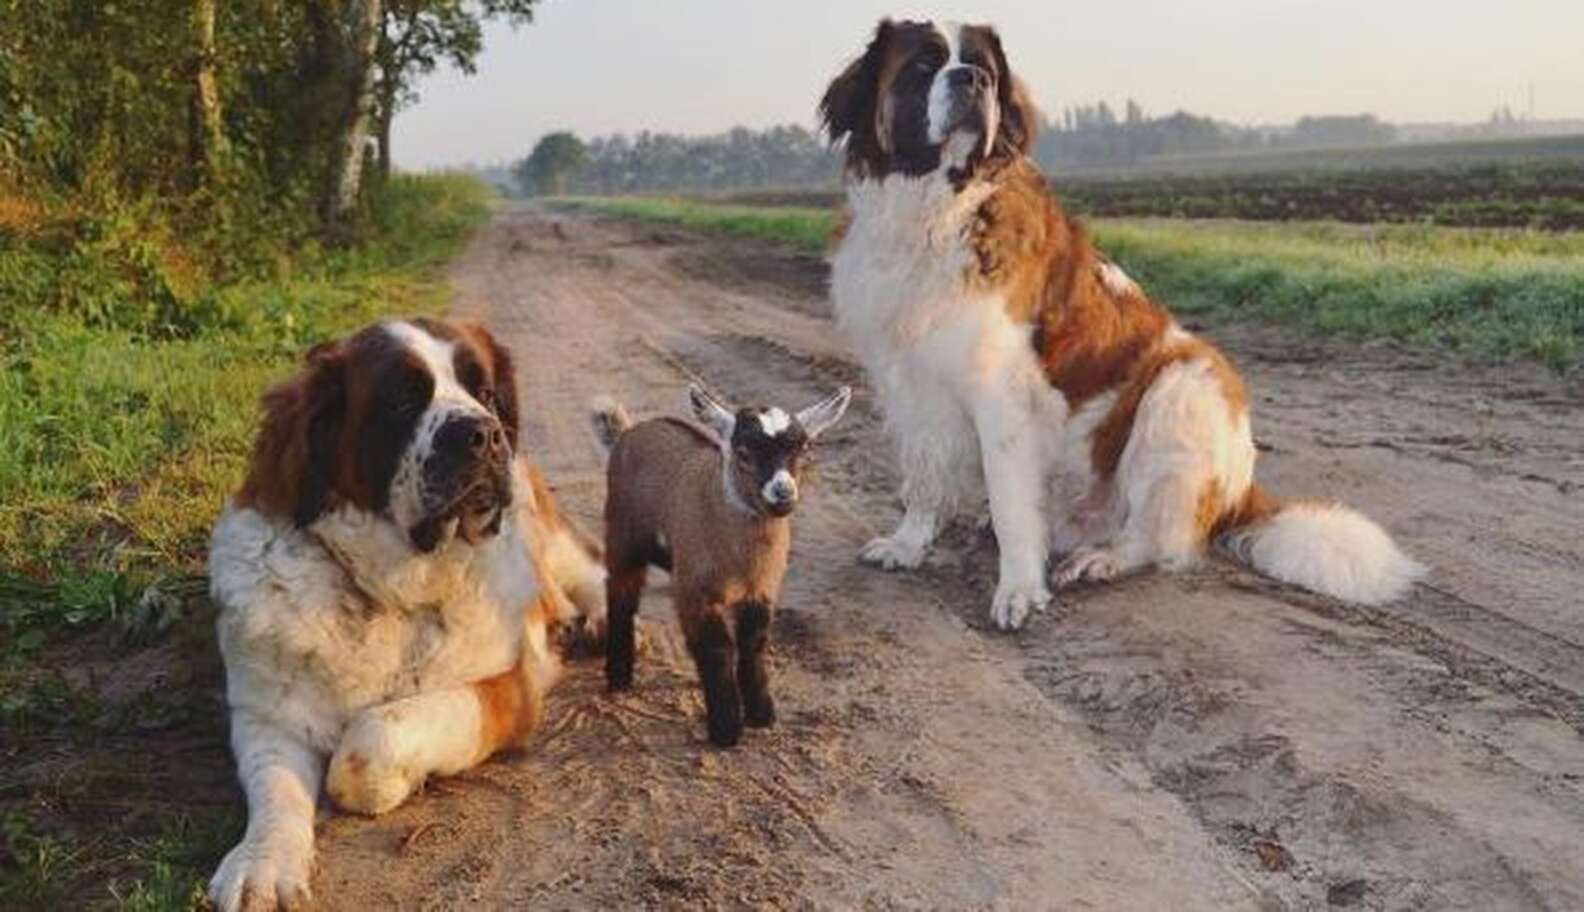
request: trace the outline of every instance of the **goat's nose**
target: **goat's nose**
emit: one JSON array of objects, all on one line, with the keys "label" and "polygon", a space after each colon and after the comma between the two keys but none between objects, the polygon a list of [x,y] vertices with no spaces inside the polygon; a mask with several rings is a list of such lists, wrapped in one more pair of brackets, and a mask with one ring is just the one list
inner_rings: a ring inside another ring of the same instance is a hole
[{"label": "goat's nose", "polygon": [[797,487],[795,479],[785,470],[779,470],[765,485],[763,492],[766,501],[775,504],[786,504],[796,500],[797,494]]},{"label": "goat's nose", "polygon": [[963,65],[948,71],[947,76],[948,85],[953,88],[961,88],[988,89],[991,83],[989,72],[979,66]]}]

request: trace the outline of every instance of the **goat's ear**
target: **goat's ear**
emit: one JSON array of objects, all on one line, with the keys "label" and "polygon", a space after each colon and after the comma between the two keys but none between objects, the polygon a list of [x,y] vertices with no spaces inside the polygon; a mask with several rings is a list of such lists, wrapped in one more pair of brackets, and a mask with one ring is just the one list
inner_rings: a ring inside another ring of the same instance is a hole
[{"label": "goat's ear", "polygon": [[735,418],[732,411],[694,383],[689,388],[689,401],[692,412],[696,419],[716,433],[724,441],[730,441],[734,430]]},{"label": "goat's ear", "polygon": [[832,426],[842,417],[850,403],[851,395],[851,387],[843,386],[835,393],[822,401],[800,411],[796,416],[798,421],[810,438],[817,437]]}]

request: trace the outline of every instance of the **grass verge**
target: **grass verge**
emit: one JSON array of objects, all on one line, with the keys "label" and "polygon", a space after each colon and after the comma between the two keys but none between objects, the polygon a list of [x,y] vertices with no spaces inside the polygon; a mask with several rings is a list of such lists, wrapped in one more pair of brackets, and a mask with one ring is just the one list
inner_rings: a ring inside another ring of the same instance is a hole
[{"label": "grass verge", "polygon": [[[488,213],[489,191],[479,182],[460,177],[396,177],[376,205],[367,242],[335,253],[304,250],[270,276],[207,289],[196,295],[181,333],[149,331],[38,302],[0,316],[0,907],[188,908],[200,901],[202,881],[239,834],[242,817],[224,738],[220,671],[202,572],[207,533],[225,497],[240,482],[263,388],[291,371],[304,348],[384,315],[442,312],[449,298],[440,270]],[[48,256],[0,254],[0,280],[22,280],[56,265]]]},{"label": "grass verge", "polygon": [[[1477,229],[1398,225],[1345,225],[1329,223],[1255,223],[1154,219],[1100,219],[1089,222],[1098,244],[1175,312],[1238,319],[1256,318],[1359,339],[1388,338],[1423,346],[1446,347],[1481,358],[1534,359],[1560,370],[1576,370],[1584,356],[1584,232],[1548,233],[1517,229]],[[832,210],[800,207],[756,207],[664,198],[574,198],[568,204],[616,216],[675,223],[694,228],[771,239],[813,252],[822,251],[838,216]]]}]

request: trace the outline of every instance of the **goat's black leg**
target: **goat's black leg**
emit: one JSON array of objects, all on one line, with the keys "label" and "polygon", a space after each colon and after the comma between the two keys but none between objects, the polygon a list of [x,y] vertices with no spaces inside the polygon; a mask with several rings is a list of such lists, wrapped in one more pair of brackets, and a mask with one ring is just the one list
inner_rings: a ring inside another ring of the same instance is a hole
[{"label": "goat's black leg", "polygon": [[608,688],[612,690],[629,690],[633,681],[635,641],[635,619],[645,582],[645,568],[641,564],[634,568],[616,569],[613,564],[608,573],[606,583],[607,614],[606,657],[605,670]]},{"label": "goat's black leg", "polygon": [[742,727],[742,712],[736,676],[735,646],[724,618],[718,609],[710,608],[698,619],[689,633],[689,644],[703,688],[708,720],[708,731],[711,742],[722,747],[733,747],[739,740]]},{"label": "goat's black leg", "polygon": [[738,659],[738,683],[742,699],[746,724],[753,727],[767,727],[775,722],[774,702],[770,694],[766,658],[769,629],[772,613],[771,606],[761,601],[745,601],[737,605],[735,610]]}]

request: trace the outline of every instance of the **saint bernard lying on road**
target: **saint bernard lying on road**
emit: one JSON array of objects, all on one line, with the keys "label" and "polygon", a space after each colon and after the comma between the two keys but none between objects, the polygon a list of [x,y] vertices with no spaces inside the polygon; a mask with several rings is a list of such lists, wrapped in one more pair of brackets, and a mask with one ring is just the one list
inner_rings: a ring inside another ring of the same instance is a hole
[{"label": "saint bernard lying on road", "polygon": [[379,324],[309,351],[301,373],[269,392],[247,480],[218,521],[210,547],[211,590],[222,609],[217,629],[226,670],[232,744],[248,805],[248,827],[210,882],[210,897],[221,911],[296,905],[307,898],[313,858],[314,822],[321,782],[337,806],[372,815],[398,806],[428,775],[456,773],[524,740],[535,727],[558,663],[547,645],[547,626],[576,617],[603,623],[603,571],[598,547],[561,517],[541,474],[517,448],[519,423],[513,368],[507,353],[481,327],[417,320]]},{"label": "saint bernard lying on road", "polygon": [[1248,395],[1240,376],[1220,351],[1186,331],[1098,251],[1055,199],[1027,153],[1033,142],[1035,111],[991,27],[881,21],[867,50],[831,83],[819,106],[830,140],[845,143],[848,216],[832,260],[832,297],[837,325],[854,343],[899,446],[905,514],[894,533],[867,544],[861,557],[884,568],[915,567],[981,467],[1000,553],[999,580],[991,611],[995,625],[1013,629],[1051,600],[1044,573],[1048,552],[1064,553],[1053,583],[1105,580],[1151,563],[1174,569],[1193,562],[1213,539],[1272,577],[1356,602],[1377,603],[1397,598],[1422,571],[1378,526],[1354,511],[1332,503],[1275,500],[1254,482]]}]

